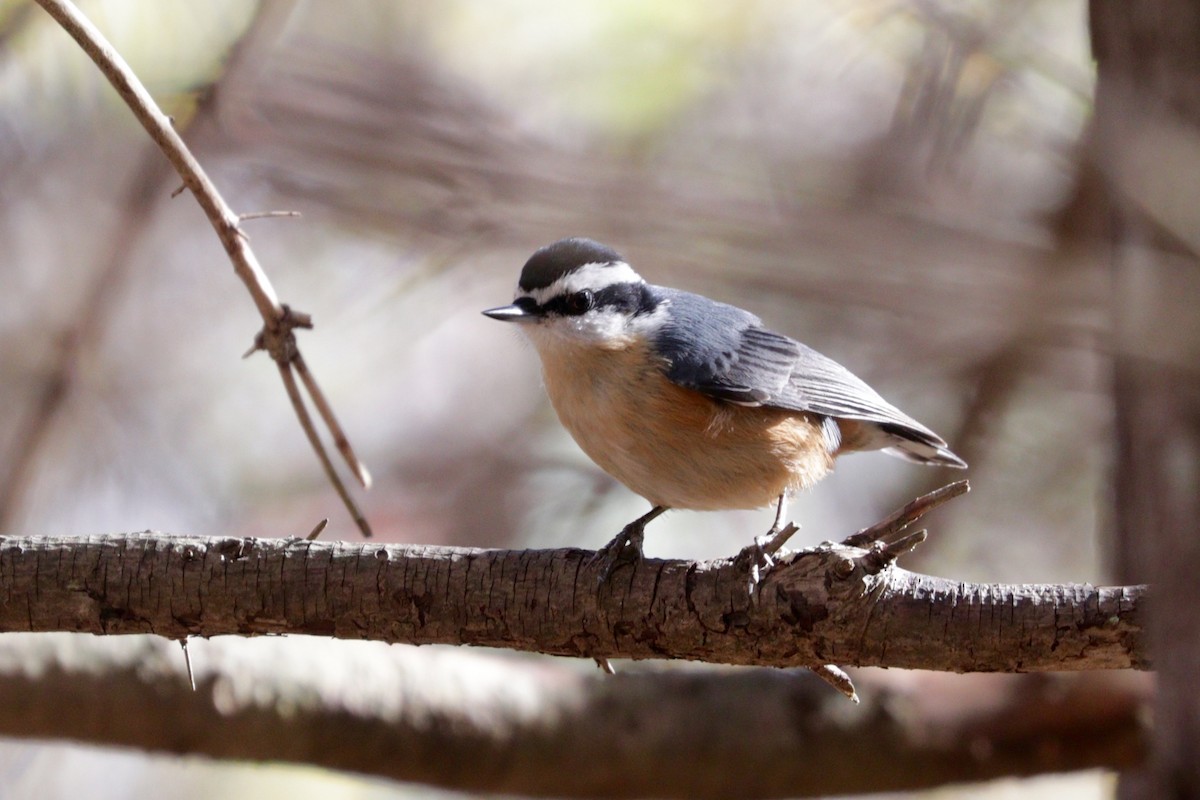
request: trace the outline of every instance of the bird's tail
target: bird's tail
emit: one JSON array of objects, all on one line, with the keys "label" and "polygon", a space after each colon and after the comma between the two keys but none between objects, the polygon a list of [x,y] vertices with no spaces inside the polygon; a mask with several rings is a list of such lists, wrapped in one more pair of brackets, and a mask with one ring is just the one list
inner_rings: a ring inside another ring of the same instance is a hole
[{"label": "bird's tail", "polygon": [[884,452],[913,462],[927,465],[957,468],[967,468],[967,463],[951,451],[944,440],[926,429],[886,423],[878,426],[890,439],[887,446],[882,448]]}]

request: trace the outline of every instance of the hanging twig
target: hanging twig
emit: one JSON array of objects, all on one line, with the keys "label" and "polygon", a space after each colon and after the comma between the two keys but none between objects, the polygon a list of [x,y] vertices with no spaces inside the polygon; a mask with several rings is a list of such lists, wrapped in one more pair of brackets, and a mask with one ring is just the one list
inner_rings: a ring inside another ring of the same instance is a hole
[{"label": "hanging twig", "polygon": [[337,491],[350,514],[364,536],[368,537],[372,535],[369,523],[341,480],[319,439],[319,435],[306,408],[298,386],[291,370],[284,364],[280,362],[279,367],[281,378],[306,436],[312,445],[327,476]]},{"label": "hanging twig", "polygon": [[358,459],[335,416],[331,407],[322,391],[309,370],[298,349],[294,354],[292,365],[304,384],[313,403],[329,429],[335,444],[363,488],[369,489],[372,483],[372,479],[364,464]]},{"label": "hanging twig", "polygon": [[357,459],[315,381],[302,364],[293,333],[294,327],[312,327],[308,316],[291,311],[280,302],[239,227],[243,218],[230,209],[164,113],[120,55],[87,18],[68,0],[37,0],[39,4],[72,36],[108,79],[180,175],[186,188],[191,190],[223,244],[236,273],[246,286],[264,321],[264,327],[256,339],[256,349],[266,349],[276,361],[300,422],[327,474],[364,536],[372,535],[369,526],[333,467],[303,402],[296,402],[298,391],[292,373],[293,369],[301,370],[301,377],[348,465],[365,488],[371,480],[365,468]]}]

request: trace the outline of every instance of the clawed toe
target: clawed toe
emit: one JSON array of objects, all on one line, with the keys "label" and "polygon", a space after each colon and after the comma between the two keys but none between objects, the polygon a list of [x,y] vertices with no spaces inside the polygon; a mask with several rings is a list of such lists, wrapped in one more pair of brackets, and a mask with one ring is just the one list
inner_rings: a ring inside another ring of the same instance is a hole
[{"label": "clawed toe", "polygon": [[742,549],[736,558],[737,563],[745,565],[748,574],[747,581],[747,588],[751,596],[755,596],[762,581],[775,565],[773,554],[774,550],[769,548],[776,532],[772,531],[762,537],[756,537],[753,543]]},{"label": "clawed toe", "polygon": [[624,565],[639,563],[643,557],[644,528],[648,522],[658,517],[668,509],[664,506],[656,506],[647,513],[625,526],[617,536],[587,559],[586,566],[592,567],[603,564],[597,583],[601,586],[606,583],[617,568]]},{"label": "clawed toe", "polygon": [[779,496],[774,521],[770,529],[763,535],[755,538],[752,544],[744,548],[736,558],[736,562],[745,565],[748,573],[748,591],[752,599],[756,597],[758,589],[766,575],[775,565],[774,556],[797,530],[796,526],[791,523],[784,524],[783,520],[787,509],[787,494]]},{"label": "clawed toe", "polygon": [[642,559],[642,538],[639,531],[635,534],[626,529],[603,547],[594,552],[586,561],[586,566],[593,568],[600,566],[600,572],[597,579],[597,584],[602,585],[607,582],[617,568],[627,565],[634,565]]}]

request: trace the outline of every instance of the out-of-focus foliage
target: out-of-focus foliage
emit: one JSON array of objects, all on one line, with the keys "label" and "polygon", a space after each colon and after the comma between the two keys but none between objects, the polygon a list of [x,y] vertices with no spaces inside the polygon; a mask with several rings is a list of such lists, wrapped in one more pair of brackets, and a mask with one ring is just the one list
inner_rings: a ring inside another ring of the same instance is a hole
[{"label": "out-of-focus foliage", "polygon": [[[456,2],[440,7],[429,32],[441,58],[481,84],[486,91],[538,128],[570,128],[572,122],[604,138],[652,137],[669,127],[705,96],[729,86],[730,71],[748,49],[755,48],[769,16],[760,3],[717,2],[699,5],[681,0],[653,3],[624,0],[617,2],[556,3],[549,0],[505,0],[496,3]],[[484,42],[484,47],[464,47],[463,42]]]},{"label": "out-of-focus foliage", "polygon": [[[300,209],[301,220],[247,222],[253,245],[284,300],[316,316],[317,331],[300,335],[309,362],[378,481],[364,501],[375,528],[387,540],[475,545],[601,544],[645,505],[594,468],[557,425],[540,392],[535,355],[478,310],[507,301],[520,266],[531,250],[562,235],[589,234],[616,246],[648,277],[749,306],[775,326],[840,360],[943,435],[973,463],[974,493],[940,515],[916,566],[973,580],[1095,580],[1109,409],[1102,391],[1103,285],[1055,249],[1057,222],[1068,202],[1092,89],[1082,3],[1065,0],[760,2],[417,2],[261,3],[115,0],[82,4],[168,110],[236,210]],[[0,4],[0,331],[0,453],[10,452],[31,424],[45,427],[4,527],[8,533],[80,533],[148,528],[229,534],[302,535],[326,515],[331,538],[354,535],[293,418],[273,368],[262,355],[240,361],[259,321],[191,198],[169,199],[178,179],[151,169],[158,155],[77,47],[29,2]],[[844,534],[947,477],[882,456],[856,456],[794,506],[809,542]],[[730,554],[770,521],[763,513],[672,514],[649,529],[649,554],[703,557]],[[65,401],[53,414],[41,414],[47,386],[63,386]]]},{"label": "out-of-focus foliage", "polygon": [[[183,125],[194,106],[194,97],[219,79],[227,54],[252,20],[257,4],[228,0],[216,0],[198,6],[180,3],[131,3],[109,0],[85,4],[90,19],[114,41],[120,43],[119,53],[138,74],[164,110]],[[98,82],[96,67],[36,6],[23,0],[10,0],[0,7],[0,42],[5,58],[4,79],[0,86],[0,101],[8,119],[31,135],[58,124],[66,128],[77,126],[92,113],[112,114],[105,121],[116,122],[129,116],[124,107],[112,102],[106,86]],[[185,31],[186,35],[174,36],[173,31]],[[171,35],[170,43],[164,40],[163,34]]]}]

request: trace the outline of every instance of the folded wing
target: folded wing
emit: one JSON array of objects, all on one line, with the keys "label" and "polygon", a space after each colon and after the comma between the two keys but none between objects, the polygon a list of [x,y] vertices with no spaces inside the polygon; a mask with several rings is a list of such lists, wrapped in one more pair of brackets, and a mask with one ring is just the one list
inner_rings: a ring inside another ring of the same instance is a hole
[{"label": "folded wing", "polygon": [[922,463],[966,467],[939,436],[883,399],[876,391],[837,362],[802,344],[764,327],[758,317],[744,310],[681,291],[661,289],[671,303],[671,320],[658,334],[655,345],[671,381],[714,398],[746,406],[766,406],[806,412],[844,420],[868,423],[863,441],[856,444],[857,449],[883,449],[895,455]]}]

